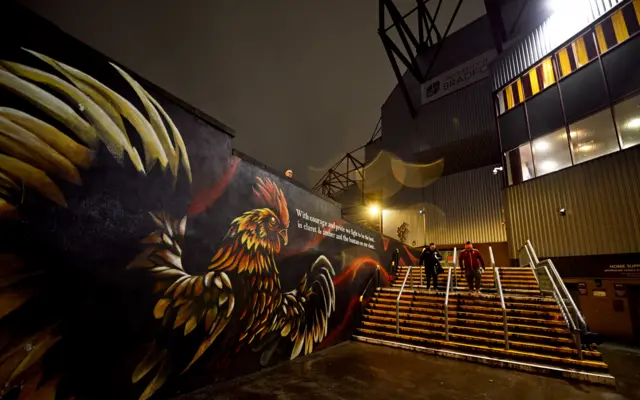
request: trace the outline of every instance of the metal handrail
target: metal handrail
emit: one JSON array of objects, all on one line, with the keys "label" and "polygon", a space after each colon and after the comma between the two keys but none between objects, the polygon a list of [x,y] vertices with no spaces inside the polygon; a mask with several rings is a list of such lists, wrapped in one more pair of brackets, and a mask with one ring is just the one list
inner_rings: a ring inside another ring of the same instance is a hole
[{"label": "metal handrail", "polygon": [[447,264],[449,264],[446,290],[444,307],[445,315],[445,338],[447,342],[449,339],[449,325],[448,310],[449,294],[451,290],[451,275],[453,271],[454,277],[454,281],[456,272],[455,270],[457,263],[456,258],[457,252],[457,248],[454,247],[453,257],[452,261],[453,267],[447,260]]},{"label": "metal handrail", "polygon": [[[537,281],[540,286],[539,276],[537,272],[538,268],[543,268],[552,286],[552,294],[559,306],[561,312],[567,325],[570,329],[573,335],[579,358],[583,359],[581,340],[581,333],[587,331],[587,325],[585,319],[576,305],[554,264],[552,260],[546,259],[541,263],[532,245],[531,241],[528,238],[524,245],[521,247],[520,251],[524,250],[528,259]],[[575,318],[569,309],[569,305],[574,309]]]},{"label": "metal handrail", "polygon": [[[555,266],[552,260],[548,259],[544,261],[548,264],[553,275],[549,275],[550,278],[555,278],[562,289],[565,296],[568,300],[575,311],[580,327],[578,328],[586,330],[587,324],[574,301]],[[538,258],[530,240],[528,239],[524,246],[529,256],[536,264],[541,264]],[[536,275],[536,281],[538,278]]]},{"label": "metal handrail", "polygon": [[[565,303],[560,296],[560,292],[554,280],[550,278],[553,288],[553,294],[567,323],[574,336],[574,339],[576,346],[579,358],[582,361],[583,357],[581,342],[581,329],[577,327]],[[546,265],[542,265],[548,276],[551,276],[548,268]]]},{"label": "metal handrail", "polygon": [[526,244],[529,248],[533,257],[534,262],[535,260],[536,265],[540,262],[532,245],[530,240],[528,238]]},{"label": "metal handrail", "polygon": [[507,312],[505,304],[503,291],[501,283],[500,275],[499,270],[495,264],[495,260],[491,246],[489,246],[490,257],[491,265],[493,269],[495,287],[500,297],[501,305],[503,316],[503,324],[505,345],[505,349],[509,349],[508,327],[507,318]]},{"label": "metal handrail", "polygon": [[[400,333],[399,328],[399,302],[404,289],[406,284],[407,279],[411,274],[411,270],[412,266],[409,266],[402,285],[399,293],[396,300],[396,333],[398,334]],[[412,284],[411,285],[413,288]]]},{"label": "metal handrail", "polygon": [[532,272],[540,290],[542,296],[543,292],[541,285],[540,287],[540,282],[538,274],[536,267],[537,264],[534,263],[530,250],[526,243],[525,244],[521,250],[524,249],[525,252],[529,261],[529,267],[532,271]]},{"label": "metal handrail", "polygon": [[449,295],[450,291],[451,279],[452,268],[450,266],[448,269],[448,274],[446,291],[445,298],[444,308],[445,314],[445,340],[449,342],[449,326],[448,309]]},{"label": "metal handrail", "polygon": [[377,264],[376,269],[373,273],[359,299],[362,304],[363,300],[363,299],[365,295],[371,284],[376,276],[378,276],[378,278],[377,280],[379,284],[379,275],[380,265],[378,265]]},{"label": "metal handrail", "polygon": [[579,310],[576,305],[566,286],[563,282],[552,260],[548,259],[549,260],[545,260],[549,265],[556,279],[561,283],[560,286],[563,290],[566,297],[575,311],[580,326],[578,328],[587,330],[586,329],[587,324]]}]

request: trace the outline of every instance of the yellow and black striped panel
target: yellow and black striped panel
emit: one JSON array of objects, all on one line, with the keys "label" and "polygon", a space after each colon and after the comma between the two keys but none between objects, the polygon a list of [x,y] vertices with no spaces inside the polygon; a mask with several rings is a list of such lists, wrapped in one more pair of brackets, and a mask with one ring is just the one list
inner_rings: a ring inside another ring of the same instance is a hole
[{"label": "yellow and black striped panel", "polygon": [[524,101],[524,91],[522,81],[521,79],[517,79],[498,94],[498,101],[499,105],[504,104],[504,107],[499,110],[501,114],[513,108]]},{"label": "yellow and black striped panel", "polygon": [[597,57],[597,52],[592,33],[590,31],[562,49],[555,55],[559,66],[559,70],[561,77],[565,77],[577,69],[585,65],[592,60]]},{"label": "yellow and black striped panel", "polygon": [[553,62],[551,57],[548,57],[537,67],[539,76],[542,76],[542,85],[541,90],[546,88],[550,86],[556,82],[555,75],[553,68]]},{"label": "yellow and black striped panel", "polygon": [[551,57],[548,57],[537,66],[510,84],[497,95],[498,97],[499,115],[513,108],[521,103],[526,99],[535,95],[556,82],[555,75],[553,69],[553,62]]},{"label": "yellow and black striped panel", "polygon": [[636,33],[640,32],[640,0],[634,0],[634,2],[623,7],[614,13],[610,17],[606,19],[595,28],[596,36],[600,53],[604,53],[613,47],[623,42]]}]

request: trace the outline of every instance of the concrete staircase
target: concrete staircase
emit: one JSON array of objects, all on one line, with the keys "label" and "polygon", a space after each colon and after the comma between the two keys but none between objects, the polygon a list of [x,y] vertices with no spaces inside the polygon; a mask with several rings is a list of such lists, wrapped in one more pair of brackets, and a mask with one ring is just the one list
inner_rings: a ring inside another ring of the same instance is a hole
[{"label": "concrete staircase", "polygon": [[[459,290],[451,289],[446,313],[445,304],[447,269],[440,277],[439,292],[427,291],[425,286],[420,284],[420,271],[417,266],[409,277],[399,301],[398,328],[396,324],[396,301],[407,272],[406,267],[399,270],[396,279],[389,288],[377,288],[365,309],[361,326],[354,336],[354,340],[397,347],[486,364],[610,385],[615,384],[614,378],[608,374],[608,367],[597,350],[583,350],[581,359],[572,335],[554,297],[542,297],[535,277],[529,268],[499,268],[504,297],[507,329],[505,334],[502,303],[494,285],[493,270],[489,267],[483,275],[483,295],[478,298],[467,293],[465,279],[459,274]],[[413,276],[414,285],[410,288],[410,281]]]}]

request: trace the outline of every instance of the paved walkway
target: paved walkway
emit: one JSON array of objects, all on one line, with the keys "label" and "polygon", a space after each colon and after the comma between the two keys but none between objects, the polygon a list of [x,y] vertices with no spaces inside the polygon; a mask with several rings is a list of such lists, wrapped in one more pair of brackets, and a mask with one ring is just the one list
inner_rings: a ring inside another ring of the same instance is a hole
[{"label": "paved walkway", "polygon": [[273,399],[281,400],[296,399],[336,400],[341,399],[385,400],[394,399],[474,399],[519,400],[549,399],[576,400],[607,400],[640,399],[640,353],[620,347],[605,348],[605,359],[611,367],[611,371],[615,376],[619,371],[618,389],[589,385],[504,369],[495,368],[396,349],[355,342],[348,342],[257,374],[239,381],[222,384],[214,390],[210,387],[179,398],[179,400],[216,400]]}]

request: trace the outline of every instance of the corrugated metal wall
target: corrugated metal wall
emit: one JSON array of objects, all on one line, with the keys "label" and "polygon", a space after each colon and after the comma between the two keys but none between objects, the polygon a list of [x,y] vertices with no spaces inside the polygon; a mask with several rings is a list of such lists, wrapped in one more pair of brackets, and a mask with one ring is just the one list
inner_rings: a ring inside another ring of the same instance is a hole
[{"label": "corrugated metal wall", "polygon": [[495,119],[491,93],[491,79],[485,79],[420,108],[417,120],[417,133],[412,139],[414,152],[424,151],[489,131],[495,132]]},{"label": "corrugated metal wall", "polygon": [[384,222],[384,230],[386,234],[396,237],[395,229],[404,221],[410,223],[410,228],[414,233],[409,237],[420,245],[423,241],[422,230],[422,218],[417,211],[424,207],[427,217],[427,241],[442,244],[456,244],[471,240],[478,243],[485,243],[506,242],[506,234],[502,214],[501,175],[493,175],[491,166],[442,177],[429,186],[423,189],[424,203],[390,209],[385,213]]},{"label": "corrugated metal wall", "polygon": [[[579,0],[573,7],[574,13],[569,17],[562,15],[553,15],[516,45],[505,52],[501,59],[494,64],[493,71],[493,89],[497,90],[540,61],[553,50],[558,47],[591,23],[605,14],[615,6],[629,0]],[[568,3],[570,0],[559,0]]]},{"label": "corrugated metal wall", "polygon": [[[516,258],[516,252],[526,239],[530,238],[540,257],[580,256],[584,255],[640,252],[640,146],[617,153],[505,189],[505,209],[510,248],[510,257]],[[560,207],[566,207],[567,215],[563,217],[557,212]]]},{"label": "corrugated metal wall", "polygon": [[413,206],[400,209],[386,209],[383,213],[383,230],[384,234],[398,239],[397,232],[397,228],[405,221],[409,226],[409,231],[405,243],[412,245],[415,240],[415,246],[420,246],[424,245],[424,225],[423,216],[418,212],[421,208],[419,204]]}]

